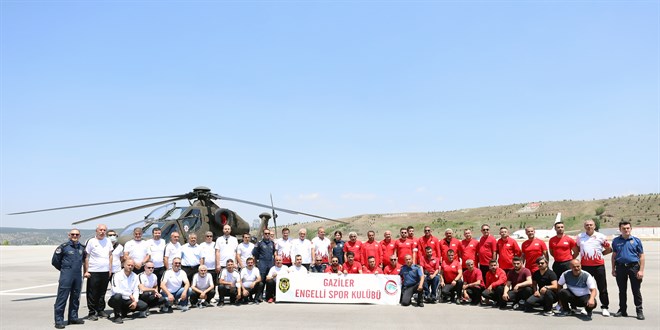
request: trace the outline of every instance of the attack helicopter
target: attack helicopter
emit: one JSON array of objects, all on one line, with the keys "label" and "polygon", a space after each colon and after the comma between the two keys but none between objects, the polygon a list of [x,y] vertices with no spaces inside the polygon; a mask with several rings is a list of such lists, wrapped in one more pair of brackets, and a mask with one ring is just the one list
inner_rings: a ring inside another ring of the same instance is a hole
[{"label": "attack helicopter", "polygon": [[[271,213],[265,212],[259,215],[261,220],[258,232],[258,237],[262,236],[263,232],[268,226],[268,222],[272,217],[276,232],[277,211],[298,215],[302,215],[335,222],[346,223],[342,221],[298,211],[274,207],[271,194],[271,206],[263,204],[216,194],[209,188],[202,185],[185,194],[131,199],[77,205],[37,210],[12,213],[7,215],[16,215],[111,204],[160,199],[159,201],[125,209],[73,222],[73,226],[79,224],[145,208],[157,207],[141,220],[128,225],[118,233],[118,242],[123,244],[132,239],[134,228],[143,228],[143,240],[151,237],[153,228],[159,227],[162,232],[161,238],[169,242],[171,233],[178,232],[183,241],[187,243],[189,234],[195,233],[199,238],[204,237],[207,231],[211,231],[214,235],[213,239],[223,235],[223,229],[224,225],[230,225],[232,229],[231,233],[239,238],[245,233],[249,233],[250,225],[234,211],[219,205],[220,200],[232,201],[271,209]],[[175,205],[178,200],[188,200],[189,205],[183,206]]]}]

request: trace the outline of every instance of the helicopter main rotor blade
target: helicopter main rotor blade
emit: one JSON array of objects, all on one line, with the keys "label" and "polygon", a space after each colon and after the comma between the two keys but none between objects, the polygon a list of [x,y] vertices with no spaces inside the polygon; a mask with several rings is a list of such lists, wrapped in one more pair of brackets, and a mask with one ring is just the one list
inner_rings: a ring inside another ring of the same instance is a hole
[{"label": "helicopter main rotor blade", "polygon": [[117,211],[94,217],[78,221],[71,223],[74,225],[94,220],[115,215],[119,214],[133,211],[138,210],[143,208],[152,207],[164,204],[182,199],[186,198],[186,194],[182,196],[177,196],[174,198],[163,201],[156,202],[143,205]]},{"label": "helicopter main rotor blade", "polygon": [[69,206],[53,208],[37,210],[28,211],[11,213],[7,215],[15,215],[35,213],[42,212],[50,211],[67,209],[94,206],[110,204],[129,202],[147,200],[168,198],[172,198],[176,197],[178,199],[184,198],[187,195],[182,195],[166,196],[154,197],[140,198],[123,200],[104,202],[85,204]]},{"label": "helicopter main rotor blade", "polygon": [[345,224],[349,224],[347,222],[320,216],[302,212],[293,210],[270,206],[264,204],[248,201],[219,195],[215,194],[211,194],[211,196],[217,199],[232,201],[243,203],[266,208],[270,208],[275,210],[284,212],[292,214],[303,215],[307,216],[321,219]]},{"label": "helicopter main rotor blade", "polygon": [[270,195],[270,196],[272,211],[272,216],[274,223],[274,228],[275,236],[277,239],[277,226],[276,221],[277,215],[275,212],[273,200],[272,196],[272,192]]}]

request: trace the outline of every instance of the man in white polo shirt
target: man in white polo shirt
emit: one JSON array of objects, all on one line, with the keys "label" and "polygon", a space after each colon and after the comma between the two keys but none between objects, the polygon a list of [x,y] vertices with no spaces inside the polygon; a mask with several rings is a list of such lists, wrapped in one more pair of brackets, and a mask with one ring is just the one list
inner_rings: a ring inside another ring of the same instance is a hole
[{"label": "man in white polo shirt", "polygon": [[255,246],[250,240],[251,236],[248,232],[243,234],[243,239],[242,243],[238,245],[237,249],[236,258],[237,265],[239,271],[246,267],[246,262],[248,258],[252,256],[252,252]]},{"label": "man in white polo shirt", "polygon": [[133,230],[134,239],[129,241],[125,244],[124,251],[124,260],[132,259],[135,264],[133,271],[134,273],[139,274],[144,269],[142,269],[145,262],[148,261],[149,256],[147,253],[148,246],[148,242],[142,239],[142,235],[143,233],[142,228],[138,227]]},{"label": "man in white polo shirt", "polygon": [[238,241],[235,237],[230,235],[231,233],[231,226],[225,225],[223,228],[223,236],[218,237],[216,241],[216,266],[215,271],[219,274],[222,268],[226,267],[227,260],[235,258],[238,246]]},{"label": "man in white polo shirt", "polygon": [[299,239],[293,239],[291,246],[291,256],[300,255],[302,258],[302,265],[308,270],[312,260],[312,243],[305,237],[307,232],[305,228],[299,230]]},{"label": "man in white polo shirt", "polygon": [[244,302],[253,301],[257,304],[262,303],[263,282],[261,278],[259,269],[254,267],[255,264],[254,257],[248,257],[246,261],[246,267],[241,270],[240,274],[242,285],[242,292],[244,297]]},{"label": "man in white polo shirt", "polygon": [[219,277],[219,281],[218,290],[219,295],[218,306],[224,306],[224,296],[229,295],[230,299],[230,303],[238,305],[242,297],[242,290],[239,288],[242,288],[240,274],[236,271],[234,263],[232,259],[228,259],[226,262],[226,267],[222,271]]},{"label": "man in white polo shirt", "polygon": [[87,303],[89,311],[88,319],[94,321],[101,317],[109,317],[104,311],[105,307],[105,295],[112,272],[112,267],[113,259],[112,255],[113,247],[112,243],[106,236],[107,226],[103,224],[99,224],[96,229],[96,236],[88,240],[85,249],[86,253],[86,257],[84,261],[84,277],[87,278]]},{"label": "man in white polo shirt", "polygon": [[138,275],[133,273],[133,260],[129,259],[124,262],[123,271],[116,273],[112,280],[111,297],[108,301],[108,305],[114,309],[114,317],[112,320],[114,323],[121,324],[129,311],[139,312],[139,317],[141,318],[146,317],[143,312],[147,310],[148,306],[144,301],[139,300]]},{"label": "man in white polo shirt", "polygon": [[180,235],[177,231],[170,234],[170,242],[166,246],[164,257],[164,265],[167,270],[172,268],[172,262],[174,258],[181,258],[181,245],[179,242]]},{"label": "man in white polo shirt", "polygon": [[191,306],[204,307],[209,307],[211,301],[215,295],[215,286],[213,282],[212,278],[208,273],[208,268],[204,265],[200,265],[197,273],[193,277],[191,289],[192,289],[191,302]]},{"label": "man in white polo shirt", "polygon": [[213,239],[213,234],[210,230],[205,233],[205,241],[200,244],[202,251],[202,258],[201,263],[207,267],[207,273],[212,277],[214,285],[217,283],[217,279],[218,273],[215,272],[216,263],[215,262],[215,243]]},{"label": "man in white polo shirt", "polygon": [[172,313],[172,305],[177,304],[179,305],[183,313],[188,310],[188,300],[193,291],[190,288],[190,283],[188,280],[185,272],[181,270],[181,260],[179,257],[175,257],[172,261],[172,268],[168,270],[164,273],[161,285],[162,295],[168,297],[161,311],[167,313]]},{"label": "man in white polo shirt", "polygon": [[149,256],[149,260],[153,262],[154,268],[153,272],[157,279],[159,285],[160,281],[165,270],[164,263],[164,256],[166,245],[167,244],[164,239],[161,238],[161,229],[157,227],[152,229],[152,234],[153,238],[147,241],[148,248],[147,249],[147,253]]},{"label": "man in white polo shirt", "polygon": [[[159,289],[157,276],[153,273],[154,267],[154,263],[151,261],[149,261],[145,264],[143,273],[139,274],[138,279],[139,280],[138,289],[140,290],[140,294],[139,299],[147,303],[149,309],[150,308],[158,306],[162,306],[165,302],[165,297],[161,295]],[[148,308],[146,312],[148,315]]]}]

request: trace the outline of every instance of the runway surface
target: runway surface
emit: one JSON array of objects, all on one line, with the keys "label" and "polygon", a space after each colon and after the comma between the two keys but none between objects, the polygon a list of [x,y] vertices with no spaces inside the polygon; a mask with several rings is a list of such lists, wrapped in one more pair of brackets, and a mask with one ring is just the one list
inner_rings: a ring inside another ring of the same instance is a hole
[{"label": "runway surface", "polygon": [[[412,329],[448,326],[457,329],[528,329],[536,327],[544,329],[579,326],[592,328],[620,330],[628,326],[643,329],[660,329],[660,241],[644,241],[647,262],[642,290],[646,320],[640,321],[633,317],[625,318],[602,317],[600,306],[594,311],[593,320],[585,321],[576,317],[556,317],[483,307],[462,306],[446,304],[426,304],[425,308],[392,306],[284,303],[217,307],[190,310],[186,312],[175,310],[173,314],[152,313],[147,319],[126,319],[123,325],[117,325],[108,320],[88,321],[83,325],[70,325],[66,329],[108,329],[144,327],[159,329],[208,329],[223,326],[235,326],[243,328],[262,328],[275,329],[309,327],[317,329],[355,328],[370,329]],[[53,309],[59,273],[49,263],[56,246],[1,246],[0,251],[0,329],[48,329],[54,326]],[[618,290],[614,278],[610,276],[608,280],[611,313],[618,311]],[[79,312],[80,316],[87,316],[84,282]],[[628,314],[635,316],[630,289],[628,295]],[[608,254],[606,266],[608,275],[611,271]]]}]

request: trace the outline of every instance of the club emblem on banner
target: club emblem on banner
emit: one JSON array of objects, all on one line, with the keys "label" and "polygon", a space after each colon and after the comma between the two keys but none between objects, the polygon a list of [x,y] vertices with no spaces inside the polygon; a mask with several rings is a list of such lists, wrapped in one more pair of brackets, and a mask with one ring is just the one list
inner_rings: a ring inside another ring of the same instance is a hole
[{"label": "club emblem on banner", "polygon": [[288,278],[281,278],[279,282],[279,288],[281,292],[286,293],[290,288],[290,283]]}]

